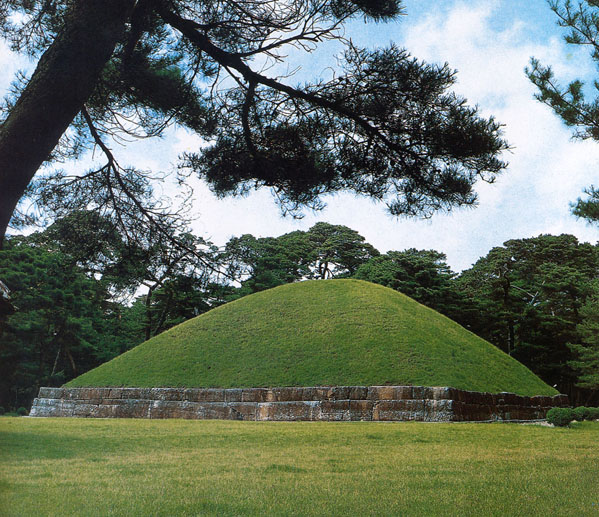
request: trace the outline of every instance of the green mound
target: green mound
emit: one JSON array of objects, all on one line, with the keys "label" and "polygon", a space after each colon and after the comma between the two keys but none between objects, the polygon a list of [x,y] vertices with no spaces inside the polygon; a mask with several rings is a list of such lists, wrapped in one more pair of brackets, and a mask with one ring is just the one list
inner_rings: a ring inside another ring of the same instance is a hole
[{"label": "green mound", "polygon": [[493,392],[507,391],[525,395],[552,395],[558,393],[524,366],[495,347],[444,316],[389,288],[357,280],[329,280],[291,284],[255,294],[217,308],[169,330],[70,382],[66,386],[195,387],[248,387],[358,385],[406,385],[449,386],[469,390]]}]

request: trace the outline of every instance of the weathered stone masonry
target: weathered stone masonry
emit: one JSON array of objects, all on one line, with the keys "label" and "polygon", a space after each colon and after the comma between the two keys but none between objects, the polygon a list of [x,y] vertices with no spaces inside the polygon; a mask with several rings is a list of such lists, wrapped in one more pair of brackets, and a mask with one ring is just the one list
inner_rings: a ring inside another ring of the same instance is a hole
[{"label": "weathered stone masonry", "polygon": [[396,386],[340,386],[336,387],[297,387],[232,389],[152,388],[41,388],[31,410],[30,416],[39,417],[145,418],[225,419],[260,421],[297,421],[301,420],[324,421],[417,421],[440,422],[471,421],[515,421],[544,419],[549,408],[568,406],[567,395],[526,397],[508,393],[490,394],[442,387]]}]

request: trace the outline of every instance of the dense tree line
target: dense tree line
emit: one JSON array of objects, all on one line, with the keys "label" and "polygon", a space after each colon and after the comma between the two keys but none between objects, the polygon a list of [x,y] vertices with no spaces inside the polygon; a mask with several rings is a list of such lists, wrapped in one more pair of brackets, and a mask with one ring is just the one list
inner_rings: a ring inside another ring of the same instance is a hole
[{"label": "dense tree line", "polygon": [[[391,251],[382,255],[350,228],[320,223],[305,232],[294,232],[275,238],[235,237],[221,250],[190,233],[184,213],[154,195],[155,174],[120,163],[108,141],[159,136],[171,123],[183,126],[211,142],[207,147],[183,155],[177,183],[184,190],[187,174],[196,173],[220,195],[237,195],[254,188],[270,187],[284,212],[320,207],[322,194],[347,190],[386,203],[392,215],[430,215],[438,210],[476,203],[474,184],[479,179],[491,181],[507,166],[499,157],[507,147],[497,122],[482,117],[451,91],[456,75],[449,67],[424,64],[395,46],[374,50],[358,48],[343,34],[348,21],[362,16],[377,21],[397,18],[402,12],[401,1],[292,0],[288,2],[161,0],[9,0],[0,10],[0,34],[17,51],[40,59],[32,77],[15,81],[11,96],[2,107],[0,131],[0,249],[0,277],[13,292],[14,315],[2,315],[0,405],[17,406],[29,401],[40,384],[58,384],[164,330],[224,302],[287,282],[355,276],[399,290],[452,318],[519,359],[548,382],[575,397],[593,395],[599,386],[599,321],[596,247],[568,235],[512,240],[492,250],[470,269],[457,275],[447,265],[445,255],[432,250]],[[588,99],[579,79],[561,88],[550,69],[533,59],[527,74],[539,90],[538,97],[576,130],[576,137],[599,140],[597,99]],[[325,40],[335,40],[345,49],[337,72],[330,81],[317,77],[300,85],[264,67],[265,60],[282,66],[291,49],[310,52]],[[599,61],[599,8],[595,2],[550,1],[570,44],[586,46]],[[58,170],[34,177],[41,165],[76,158],[93,147],[103,153],[105,164],[70,177]],[[3,238],[7,225],[28,226],[32,215],[15,209],[22,198],[56,222],[45,230],[27,237]],[[578,200],[573,212],[594,222],[599,220],[599,192],[590,185],[587,199]]]},{"label": "dense tree line", "polygon": [[[598,393],[597,365],[599,276],[599,249],[570,235],[543,235],[534,238],[511,240],[492,250],[460,275],[450,270],[443,252],[411,249],[381,254],[357,232],[347,227],[320,222],[306,231],[296,231],[276,237],[257,238],[248,234],[232,238],[220,249],[190,234],[181,236],[195,252],[186,254],[168,247],[162,239],[149,236],[145,247],[130,247],[109,220],[87,212],[76,212],[31,236],[10,238],[0,254],[0,273],[12,291],[18,311],[10,317],[0,345],[1,382],[0,405],[15,407],[29,403],[40,385],[58,385],[177,324],[228,301],[279,285],[310,279],[351,278],[363,279],[393,288],[450,317],[524,363],[547,382],[583,403]],[[205,261],[197,260],[200,250]]]},{"label": "dense tree line", "polygon": [[[578,78],[573,80],[564,86],[555,75],[553,69],[533,57],[526,71],[529,78],[538,89],[537,100],[549,106],[562,121],[573,130],[573,136],[578,139],[599,141],[599,98],[597,94],[597,80],[591,88]],[[595,62],[599,62],[599,3],[591,0],[582,0],[575,2],[568,0],[552,0],[548,3],[556,16],[558,25],[565,30],[564,40],[569,44],[588,51]],[[579,342],[568,345],[575,356],[569,364],[578,374],[578,385],[590,389],[598,390],[599,386],[599,328],[597,324],[599,313],[596,283],[592,287],[593,295],[587,298],[581,310],[582,322],[577,327]],[[572,206],[572,213],[596,225],[599,221],[599,188],[593,184],[585,189],[586,197],[578,199]]]}]

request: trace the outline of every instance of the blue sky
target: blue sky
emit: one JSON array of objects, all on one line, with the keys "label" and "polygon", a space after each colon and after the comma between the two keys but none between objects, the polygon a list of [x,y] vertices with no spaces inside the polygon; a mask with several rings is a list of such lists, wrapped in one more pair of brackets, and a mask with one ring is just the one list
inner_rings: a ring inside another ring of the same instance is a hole
[{"label": "blue sky", "polygon": [[[449,214],[436,214],[431,220],[395,219],[386,214],[385,207],[350,195],[338,195],[327,198],[327,209],[318,213],[307,212],[303,221],[282,218],[268,191],[260,191],[242,199],[217,200],[203,184],[196,182],[194,230],[222,246],[231,236],[251,233],[257,236],[277,235],[297,229],[306,229],[318,221],[346,225],[358,231],[381,252],[408,248],[433,249],[445,252],[454,271],[467,268],[492,248],[511,238],[531,237],[544,233],[572,233],[584,241],[597,242],[599,230],[573,217],[568,206],[580,196],[584,187],[596,183],[599,143],[572,141],[571,134],[548,108],[533,100],[534,89],[522,72],[532,55],[553,66],[558,76],[565,82],[576,77],[591,78],[596,68],[583,50],[564,45],[555,17],[544,0],[476,0],[467,2],[450,0],[407,0],[407,15],[391,25],[353,23],[346,32],[358,45],[385,46],[392,42],[407,49],[415,56],[430,62],[448,63],[459,71],[456,92],[478,106],[485,116],[493,115],[505,125],[505,136],[513,148],[505,157],[510,166],[494,185],[478,184],[479,206],[474,209],[458,209]],[[165,139],[117,149],[124,161],[146,169],[167,170],[175,164],[179,153],[197,149],[203,142],[182,130],[171,130]],[[306,78],[331,64],[333,48],[299,60],[307,68],[298,78]],[[8,73],[0,77],[0,91],[8,86],[8,76],[24,63],[0,47],[0,66]],[[165,195],[173,192],[165,186]]]}]

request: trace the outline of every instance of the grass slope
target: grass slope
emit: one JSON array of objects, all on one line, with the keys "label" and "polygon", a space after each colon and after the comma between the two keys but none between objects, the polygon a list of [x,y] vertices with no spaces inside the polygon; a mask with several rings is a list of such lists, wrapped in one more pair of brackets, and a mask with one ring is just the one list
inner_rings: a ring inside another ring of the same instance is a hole
[{"label": "grass slope", "polygon": [[163,420],[139,420],[37,419],[0,417],[0,514],[5,517],[48,516],[320,516],[324,515],[349,516],[597,516],[599,509],[599,479],[597,475],[599,422],[584,422],[569,429],[500,424],[338,423],[305,422],[299,423]]},{"label": "grass slope", "polygon": [[508,391],[524,395],[555,394],[555,390],[547,385],[520,363],[444,316],[391,289],[359,280],[333,280],[296,283],[261,292],[222,306],[169,330],[70,382],[67,386],[197,387],[240,387],[338,385],[410,385],[447,386],[470,390],[493,392]]}]

